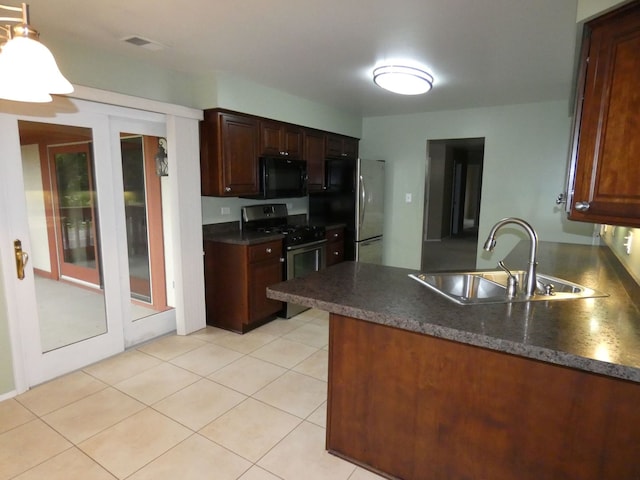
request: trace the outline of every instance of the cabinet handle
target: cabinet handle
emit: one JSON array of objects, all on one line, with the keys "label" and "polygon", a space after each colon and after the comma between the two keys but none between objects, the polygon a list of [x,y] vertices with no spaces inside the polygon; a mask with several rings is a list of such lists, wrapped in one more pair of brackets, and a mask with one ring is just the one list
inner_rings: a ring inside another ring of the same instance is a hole
[{"label": "cabinet handle", "polygon": [[280,263],[285,263],[285,259],[284,257],[280,257]]},{"label": "cabinet handle", "polygon": [[227,192],[231,192],[231,187],[228,187],[228,186],[224,188],[224,191]]},{"label": "cabinet handle", "polygon": [[271,252],[272,254],[272,248],[268,247],[267,249],[266,247],[266,253],[270,254]]},{"label": "cabinet handle", "polygon": [[576,210],[580,212],[583,212],[589,210],[590,206],[590,203],[585,201],[580,201],[582,202],[576,202],[575,207]]}]

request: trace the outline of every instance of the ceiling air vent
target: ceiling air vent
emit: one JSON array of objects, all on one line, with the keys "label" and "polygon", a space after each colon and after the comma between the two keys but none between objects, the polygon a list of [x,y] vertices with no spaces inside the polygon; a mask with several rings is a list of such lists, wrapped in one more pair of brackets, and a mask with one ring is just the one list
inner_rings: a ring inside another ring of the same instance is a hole
[{"label": "ceiling air vent", "polygon": [[127,43],[143,48],[150,50],[155,51],[161,50],[165,48],[165,46],[159,43],[145,38],[140,36],[132,36],[121,39]]}]

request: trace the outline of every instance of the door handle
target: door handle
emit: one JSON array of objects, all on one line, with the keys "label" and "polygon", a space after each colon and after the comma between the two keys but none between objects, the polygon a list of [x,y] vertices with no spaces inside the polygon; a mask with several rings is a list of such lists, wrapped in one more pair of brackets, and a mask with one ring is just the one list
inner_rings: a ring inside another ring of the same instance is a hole
[{"label": "door handle", "polygon": [[20,240],[16,239],[14,242],[14,249],[16,265],[17,274],[17,278],[21,280],[25,279],[25,267],[28,261],[29,257],[27,253],[22,250],[22,244]]}]

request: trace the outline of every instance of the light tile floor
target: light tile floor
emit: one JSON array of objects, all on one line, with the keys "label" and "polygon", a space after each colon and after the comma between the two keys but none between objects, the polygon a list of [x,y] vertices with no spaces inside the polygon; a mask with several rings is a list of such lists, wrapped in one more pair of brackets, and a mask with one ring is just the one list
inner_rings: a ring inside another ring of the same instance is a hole
[{"label": "light tile floor", "polygon": [[328,314],[315,310],[309,310],[289,320],[278,319],[243,336],[210,327],[188,336],[167,336],[37,387],[17,397],[0,403],[0,479],[97,480],[107,479],[254,480],[373,480],[382,478],[325,452]]}]

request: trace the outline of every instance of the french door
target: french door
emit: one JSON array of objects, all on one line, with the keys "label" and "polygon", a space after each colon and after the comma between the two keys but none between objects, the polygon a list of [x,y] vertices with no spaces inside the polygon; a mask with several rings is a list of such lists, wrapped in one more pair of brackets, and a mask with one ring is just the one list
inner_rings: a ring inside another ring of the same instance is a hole
[{"label": "french door", "polygon": [[[125,186],[140,170],[128,168],[123,139],[137,137],[150,143],[166,136],[164,115],[113,108],[75,101],[72,113],[61,113],[70,108],[53,104],[38,106],[40,114],[0,113],[0,156],[4,173],[0,178],[0,221],[3,227],[0,237],[1,267],[9,313],[19,327],[19,341],[11,344],[22,358],[27,386],[32,386],[122,351],[125,347],[175,329],[175,314],[167,297],[164,275],[151,286],[152,268],[165,272],[164,249],[171,247],[163,242],[158,256],[158,241],[149,249],[149,238],[164,238],[162,220],[151,235],[148,229],[148,197],[144,185],[159,179],[137,179],[142,188],[136,192],[145,202],[128,202]],[[13,258],[6,249],[18,240],[23,253]],[[18,259],[24,264],[24,278],[18,279]],[[149,250],[156,250],[154,265],[149,260]],[[147,277],[147,283],[140,288],[138,280]],[[134,258],[130,254],[133,243],[136,247]],[[133,207],[137,208],[136,216],[129,215]],[[154,300],[152,293],[154,287],[158,298]],[[144,267],[131,273],[142,262]]]}]

